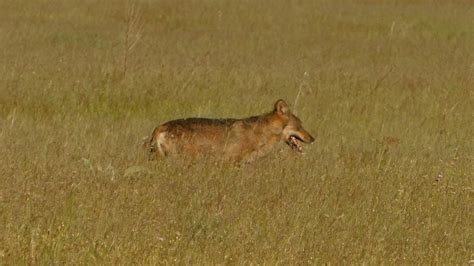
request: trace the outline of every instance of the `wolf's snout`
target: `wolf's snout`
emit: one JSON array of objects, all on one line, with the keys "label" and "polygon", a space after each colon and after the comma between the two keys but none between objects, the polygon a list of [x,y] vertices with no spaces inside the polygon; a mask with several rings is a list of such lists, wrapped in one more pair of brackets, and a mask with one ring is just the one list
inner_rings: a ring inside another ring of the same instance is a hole
[{"label": "wolf's snout", "polygon": [[307,144],[313,143],[315,140],[315,139],[310,133],[305,130],[301,130],[299,136],[298,136],[301,141]]}]

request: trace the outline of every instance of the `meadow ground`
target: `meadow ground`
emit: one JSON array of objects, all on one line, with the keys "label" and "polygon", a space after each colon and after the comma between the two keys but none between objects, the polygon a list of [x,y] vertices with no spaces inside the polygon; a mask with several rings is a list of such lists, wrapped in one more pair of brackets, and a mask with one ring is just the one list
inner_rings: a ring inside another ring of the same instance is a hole
[{"label": "meadow ground", "polygon": [[[39,264],[274,263],[463,264],[474,258],[474,181],[473,174],[474,8],[471,1],[349,1],[289,1],[165,0],[155,1],[33,0],[29,1],[1,0],[0,11],[0,264]],[[149,135],[155,126],[167,120],[182,117],[243,117],[270,111],[275,100],[282,97],[292,104],[300,91],[296,109],[306,129],[318,137],[315,144],[306,147],[306,155],[296,158],[286,153],[274,154],[243,168],[224,163],[200,162],[184,167],[168,161],[147,162],[140,146],[142,138]]]}]

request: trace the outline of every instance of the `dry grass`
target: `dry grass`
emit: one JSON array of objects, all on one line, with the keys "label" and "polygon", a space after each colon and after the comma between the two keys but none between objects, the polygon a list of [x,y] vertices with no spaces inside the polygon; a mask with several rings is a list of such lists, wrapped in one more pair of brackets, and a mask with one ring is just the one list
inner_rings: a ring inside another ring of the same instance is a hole
[{"label": "dry grass", "polygon": [[[176,0],[148,1],[2,0],[0,8],[0,264],[64,264],[245,263],[320,264],[324,263],[413,264],[463,264],[474,258],[473,99],[474,77],[474,10],[470,1],[250,1]],[[183,167],[167,161],[147,163],[138,143],[159,123],[173,118],[193,116],[220,117],[241,117],[266,112],[278,97],[293,103],[298,92],[298,114],[308,130],[318,136],[316,144],[308,147],[306,156],[295,159],[287,154],[274,155],[242,168],[207,161]]]}]

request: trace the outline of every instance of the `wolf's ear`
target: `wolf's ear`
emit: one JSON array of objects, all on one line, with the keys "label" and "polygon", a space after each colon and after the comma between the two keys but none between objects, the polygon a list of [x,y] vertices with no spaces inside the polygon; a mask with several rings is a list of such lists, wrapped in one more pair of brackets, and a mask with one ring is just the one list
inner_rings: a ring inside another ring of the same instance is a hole
[{"label": "wolf's ear", "polygon": [[275,103],[274,107],[274,111],[281,115],[288,115],[289,113],[289,108],[287,104],[284,100],[280,99]]}]

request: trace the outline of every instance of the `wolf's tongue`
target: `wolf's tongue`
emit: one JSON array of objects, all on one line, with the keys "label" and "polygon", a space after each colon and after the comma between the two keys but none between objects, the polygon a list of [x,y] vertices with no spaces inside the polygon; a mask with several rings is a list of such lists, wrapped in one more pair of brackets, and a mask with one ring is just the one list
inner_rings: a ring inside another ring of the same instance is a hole
[{"label": "wolf's tongue", "polygon": [[302,152],[303,149],[301,145],[300,146],[300,141],[294,136],[290,136],[289,141],[291,145],[292,149],[293,149],[299,152]]}]

